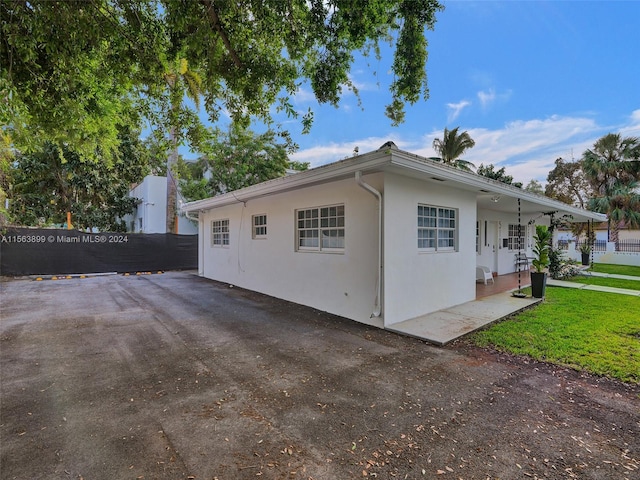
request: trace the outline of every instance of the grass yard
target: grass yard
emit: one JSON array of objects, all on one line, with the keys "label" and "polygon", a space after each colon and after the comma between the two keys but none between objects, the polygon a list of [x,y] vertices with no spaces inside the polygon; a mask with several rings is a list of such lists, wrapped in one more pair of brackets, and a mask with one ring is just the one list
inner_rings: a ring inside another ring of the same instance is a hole
[{"label": "grass yard", "polygon": [[640,277],[640,267],[636,266],[617,265],[611,264],[605,264],[595,263],[590,270],[596,272],[604,273],[625,275],[636,276]]},{"label": "grass yard", "polygon": [[543,303],[508,320],[476,333],[470,339],[479,346],[490,346],[498,350],[528,356],[538,360],[550,362],[614,378],[628,383],[640,383],[640,298],[603,292],[547,287],[546,299]]}]

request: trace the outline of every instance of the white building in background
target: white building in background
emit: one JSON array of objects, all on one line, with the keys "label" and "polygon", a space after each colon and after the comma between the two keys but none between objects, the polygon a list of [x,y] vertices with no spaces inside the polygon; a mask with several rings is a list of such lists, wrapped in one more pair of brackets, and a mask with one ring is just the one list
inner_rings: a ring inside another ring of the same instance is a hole
[{"label": "white building in background", "polygon": [[[149,175],[139,184],[130,191],[130,196],[138,199],[138,203],[132,215],[127,215],[126,220],[129,231],[135,233],[166,233],[166,177],[160,176]],[[178,218],[178,234],[193,235],[198,233],[198,228],[196,223],[186,218],[181,212]]]},{"label": "white building in background", "polygon": [[378,327],[385,327],[432,312],[474,300],[476,296],[476,266],[484,266],[499,275],[515,272],[519,255],[531,256],[532,237],[536,224],[549,224],[550,216],[572,215],[573,221],[605,221],[605,216],[576,208],[542,196],[471,173],[465,172],[398,149],[392,144],[385,144],[379,150],[185,205],[182,210],[199,219],[199,275],[312,307]]}]

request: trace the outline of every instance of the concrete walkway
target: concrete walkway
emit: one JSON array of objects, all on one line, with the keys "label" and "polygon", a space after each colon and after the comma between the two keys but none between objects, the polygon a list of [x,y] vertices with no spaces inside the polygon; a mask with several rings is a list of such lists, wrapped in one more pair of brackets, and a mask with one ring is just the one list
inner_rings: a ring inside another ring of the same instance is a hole
[{"label": "concrete walkway", "polygon": [[627,280],[640,281],[640,277],[636,276],[623,275],[619,274],[613,274],[597,272],[592,272],[582,271],[580,275],[588,276],[608,278],[612,278],[623,279]]},{"label": "concrete walkway", "polygon": [[[460,337],[536,304],[543,300],[530,297],[524,298],[513,297],[509,291],[482,297],[477,292],[477,299],[466,303],[385,327],[387,330],[421,339],[442,346]],[[584,284],[547,278],[547,286],[551,286],[621,294],[640,297],[640,290],[635,290]],[[581,275],[598,277],[615,278],[640,281],[640,277],[594,272],[586,272]],[[530,286],[528,281],[523,287]]]},{"label": "concrete walkway", "polygon": [[542,301],[531,297],[521,298],[513,297],[509,291],[484,297],[459,305],[385,327],[385,329],[398,333],[422,339],[441,346],[496,321],[525,309]]}]

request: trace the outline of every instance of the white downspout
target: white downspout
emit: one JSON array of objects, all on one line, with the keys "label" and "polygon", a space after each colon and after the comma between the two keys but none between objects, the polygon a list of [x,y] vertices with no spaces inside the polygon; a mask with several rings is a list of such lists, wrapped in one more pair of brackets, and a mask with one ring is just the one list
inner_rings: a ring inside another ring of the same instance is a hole
[{"label": "white downspout", "polygon": [[376,279],[376,296],[374,306],[374,310],[371,315],[371,317],[380,317],[382,312],[382,303],[381,299],[382,289],[381,285],[382,265],[382,211],[383,207],[382,200],[382,194],[373,187],[362,180],[362,171],[356,171],[355,175],[355,179],[359,186],[366,190],[376,197],[378,201],[378,265]]},{"label": "white downspout", "polygon": [[197,221],[198,225],[198,263],[198,276],[203,277],[204,275],[204,225],[200,217],[200,213],[199,211],[196,217],[189,216],[191,212],[185,212],[186,218],[193,221]]}]

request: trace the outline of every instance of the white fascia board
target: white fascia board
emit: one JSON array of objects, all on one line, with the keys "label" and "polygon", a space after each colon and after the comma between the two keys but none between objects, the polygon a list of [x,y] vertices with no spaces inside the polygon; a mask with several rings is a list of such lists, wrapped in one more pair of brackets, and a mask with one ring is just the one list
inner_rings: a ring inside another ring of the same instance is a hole
[{"label": "white fascia board", "polygon": [[206,199],[187,203],[181,208],[184,213],[203,211],[232,204],[246,202],[253,199],[350,177],[357,171],[368,172],[385,170],[390,167],[395,167],[408,173],[412,171],[432,176],[440,180],[453,182],[452,187],[479,192],[483,190],[507,197],[517,198],[540,206],[542,210],[555,211],[562,211],[572,215],[599,221],[606,221],[606,215],[588,211],[491,179],[473,173],[469,173],[447,165],[437,163],[415,154],[397,149],[383,148],[378,150],[291,175],[278,178],[238,190]]}]

